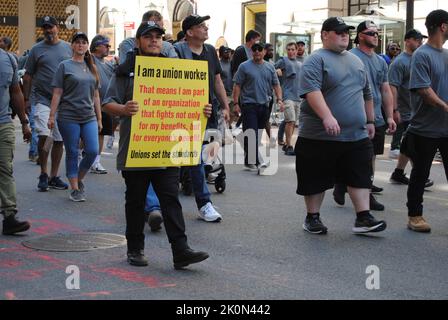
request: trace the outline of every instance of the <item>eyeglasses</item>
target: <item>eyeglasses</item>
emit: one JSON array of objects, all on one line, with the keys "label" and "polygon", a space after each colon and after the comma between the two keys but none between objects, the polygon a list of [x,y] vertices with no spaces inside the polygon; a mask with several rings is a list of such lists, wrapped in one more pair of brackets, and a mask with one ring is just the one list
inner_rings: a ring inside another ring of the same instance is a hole
[{"label": "eyeglasses", "polygon": [[379,36],[379,33],[378,32],[370,31],[368,32],[362,32],[362,34],[369,36]]}]

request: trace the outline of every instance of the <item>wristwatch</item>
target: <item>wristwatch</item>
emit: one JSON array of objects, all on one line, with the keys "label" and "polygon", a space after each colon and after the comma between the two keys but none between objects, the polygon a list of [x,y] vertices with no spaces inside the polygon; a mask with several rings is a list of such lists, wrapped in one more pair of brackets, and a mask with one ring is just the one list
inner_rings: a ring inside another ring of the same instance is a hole
[{"label": "wristwatch", "polygon": [[366,124],[375,124],[375,121],[367,121]]}]

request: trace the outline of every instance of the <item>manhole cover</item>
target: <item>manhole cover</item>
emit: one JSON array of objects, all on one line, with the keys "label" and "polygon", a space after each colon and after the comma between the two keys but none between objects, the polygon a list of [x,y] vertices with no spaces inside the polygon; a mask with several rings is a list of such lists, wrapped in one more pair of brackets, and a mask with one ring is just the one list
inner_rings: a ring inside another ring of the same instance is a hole
[{"label": "manhole cover", "polygon": [[76,252],[89,251],[93,250],[111,248],[125,245],[126,241],[125,237],[121,235],[104,233],[76,233],[72,234],[56,234],[44,236],[26,241],[22,242],[23,246],[33,249],[46,251],[67,252]]}]

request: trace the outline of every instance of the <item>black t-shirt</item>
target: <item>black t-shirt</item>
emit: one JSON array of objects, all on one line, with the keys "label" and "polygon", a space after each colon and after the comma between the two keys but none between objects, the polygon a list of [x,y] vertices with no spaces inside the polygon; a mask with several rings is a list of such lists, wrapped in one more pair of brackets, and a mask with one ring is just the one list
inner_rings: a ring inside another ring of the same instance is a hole
[{"label": "black t-shirt", "polygon": [[208,123],[208,127],[213,128],[217,128],[217,111],[219,107],[219,102],[215,94],[215,76],[222,73],[222,69],[217,55],[216,51],[213,46],[204,43],[204,48],[200,55],[198,55],[192,52],[193,60],[208,61],[209,88],[209,101],[213,106],[213,111],[212,115],[209,119]]}]

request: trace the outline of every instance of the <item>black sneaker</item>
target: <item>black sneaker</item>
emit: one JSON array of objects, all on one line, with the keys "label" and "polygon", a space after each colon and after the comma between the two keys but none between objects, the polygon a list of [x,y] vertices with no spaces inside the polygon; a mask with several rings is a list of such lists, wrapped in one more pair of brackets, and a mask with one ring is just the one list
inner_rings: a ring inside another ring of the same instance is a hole
[{"label": "black sneaker", "polygon": [[11,215],[3,220],[3,227],[2,231],[3,235],[14,235],[14,234],[26,231],[30,228],[30,223],[26,221],[20,222],[22,221],[18,221],[15,217]]},{"label": "black sneaker", "polygon": [[370,201],[369,199],[370,205],[370,210],[377,211],[384,211],[385,208],[384,205],[378,202],[373,195],[373,194],[370,193]]},{"label": "black sneaker", "polygon": [[285,144],[282,146],[282,151],[286,152],[288,146]]},{"label": "black sneaker", "polygon": [[425,184],[425,188],[428,188],[434,185],[434,181],[433,181],[429,179],[428,178]]},{"label": "black sneaker", "polygon": [[181,269],[191,264],[197,263],[209,258],[209,257],[208,253],[199,251],[193,251],[192,249],[188,248],[180,252],[177,252],[173,253],[173,257],[174,267],[177,270]]},{"label": "black sneaker", "polygon": [[310,217],[307,216],[303,225],[302,226],[304,230],[310,233],[315,234],[326,234],[327,232],[327,228],[322,222],[319,215],[317,214]]},{"label": "black sneaker", "polygon": [[145,258],[143,250],[137,250],[135,251],[128,251],[127,256],[127,261],[130,265],[137,266],[147,266],[148,264],[148,260]]},{"label": "black sneaker", "polygon": [[372,185],[371,192],[374,193],[381,193],[383,190],[383,188],[378,187],[374,185]]},{"label": "black sneaker", "polygon": [[44,192],[49,190],[48,177],[49,176],[45,173],[43,173],[39,176],[39,180],[38,187],[39,191]]},{"label": "black sneaker", "polygon": [[403,173],[405,172],[400,172],[394,171],[391,176],[389,180],[391,183],[408,185],[409,183],[409,178]]},{"label": "black sneaker", "polygon": [[295,156],[295,152],[293,147],[292,146],[288,146],[285,152],[285,155],[294,156]]},{"label": "black sneaker", "polygon": [[343,206],[345,203],[345,189],[336,184],[334,187],[333,196],[335,202],[339,205]]},{"label": "black sneaker", "polygon": [[61,190],[65,190],[68,189],[68,184],[65,183],[60,179],[61,178],[56,176],[56,177],[51,178],[48,183],[49,187],[53,189]]},{"label": "black sneaker", "polygon": [[377,221],[370,213],[368,214],[367,214],[361,218],[357,218],[355,222],[355,224],[352,230],[355,234],[356,233],[380,232],[385,230],[387,226],[385,221]]}]

